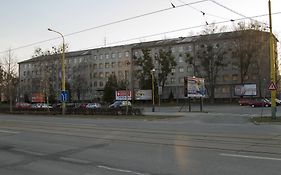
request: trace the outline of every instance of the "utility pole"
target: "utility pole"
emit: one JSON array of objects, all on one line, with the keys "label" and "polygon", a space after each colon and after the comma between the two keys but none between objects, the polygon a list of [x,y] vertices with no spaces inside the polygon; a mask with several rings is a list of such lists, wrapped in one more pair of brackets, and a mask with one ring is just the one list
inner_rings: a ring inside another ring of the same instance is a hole
[{"label": "utility pole", "polygon": [[[271,7],[271,0],[268,1],[269,12],[269,16],[270,32],[269,38],[270,40],[270,51],[269,49],[270,55],[270,65],[271,71],[270,75],[271,79],[271,84],[274,84],[276,88],[276,85],[275,68],[275,63],[274,48],[273,44],[274,44],[273,40],[272,27]],[[275,90],[271,90],[271,115],[272,119],[276,119],[276,89]]]}]

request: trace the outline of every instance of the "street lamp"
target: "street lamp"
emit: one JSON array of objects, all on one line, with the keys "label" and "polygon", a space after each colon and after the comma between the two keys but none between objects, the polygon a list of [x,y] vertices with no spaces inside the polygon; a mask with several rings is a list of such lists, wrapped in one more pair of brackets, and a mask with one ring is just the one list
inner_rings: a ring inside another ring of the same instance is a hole
[{"label": "street lamp", "polygon": [[[62,92],[60,93],[65,93],[65,89],[66,91],[65,86],[65,40],[63,34],[59,32],[52,29],[48,28],[48,31],[54,32],[58,34],[62,37],[63,41],[62,52],[62,61],[61,59],[62,63],[62,85],[61,90]],[[62,115],[65,115],[65,110],[66,106],[65,99],[63,99],[62,102]]]},{"label": "street lamp", "polygon": [[151,71],[152,81],[152,112],[155,112],[155,104],[154,95],[155,97],[154,90],[154,76],[155,70],[154,67]]}]

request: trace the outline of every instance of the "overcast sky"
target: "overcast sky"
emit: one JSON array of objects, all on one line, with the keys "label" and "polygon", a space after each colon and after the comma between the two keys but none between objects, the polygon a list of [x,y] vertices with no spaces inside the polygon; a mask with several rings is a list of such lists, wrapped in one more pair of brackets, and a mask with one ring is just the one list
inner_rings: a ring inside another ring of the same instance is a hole
[{"label": "overcast sky", "polygon": [[[58,37],[58,35],[47,30],[49,27],[61,32],[65,35],[92,28],[113,22],[148,13],[170,8],[171,9],[119,23],[86,31],[69,36],[65,38],[69,46],[70,51],[80,50],[112,45],[118,45],[160,39],[194,35],[198,34],[203,27],[195,28],[195,26],[204,26],[206,22],[210,23],[215,22],[230,21],[222,24],[230,27],[234,24],[229,20],[234,19],[236,24],[240,18],[258,16],[268,14],[268,0],[214,0],[216,2],[200,0],[97,0],[0,0],[0,19],[1,23],[0,34],[0,58],[6,55],[5,51],[10,48],[14,49],[34,43]],[[50,41],[18,49],[13,50],[15,56],[18,61],[29,59],[33,54],[35,48],[40,47],[45,50],[51,47],[61,44],[61,39],[55,39]],[[273,20],[273,31],[281,40],[281,0],[271,0],[272,4],[272,13],[280,12],[280,13],[272,16]],[[268,15],[254,19],[268,24]],[[179,32],[167,33],[164,32],[179,30],[178,29],[190,28]],[[137,37],[138,39],[125,42],[119,42]],[[153,37],[144,37],[154,34],[161,34]],[[194,4],[183,6],[184,4],[194,2]],[[178,8],[171,8],[172,3]]]}]

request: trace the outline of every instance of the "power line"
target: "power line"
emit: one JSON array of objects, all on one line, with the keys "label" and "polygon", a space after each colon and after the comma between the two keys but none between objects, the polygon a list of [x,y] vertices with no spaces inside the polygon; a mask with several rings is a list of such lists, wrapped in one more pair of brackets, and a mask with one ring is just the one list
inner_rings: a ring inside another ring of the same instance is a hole
[{"label": "power line", "polygon": [[[227,19],[220,16],[214,15],[215,14],[206,13],[205,11],[199,10],[199,9],[194,7],[190,5],[188,5],[188,6],[196,11],[201,12],[199,13],[203,14],[204,17],[206,15],[218,18],[225,20],[227,20]],[[187,3],[181,0],[177,0],[180,2],[184,4],[185,4]]]},{"label": "power line", "polygon": [[[207,25],[203,24],[205,25],[201,25],[189,27],[174,30],[158,33],[152,34],[144,36],[132,38],[124,40],[112,42],[111,43],[107,43],[107,45],[112,45],[126,42],[130,41],[137,40],[144,38],[148,38],[165,34],[178,32],[192,29],[204,27]],[[242,17],[244,18],[240,18],[233,20],[226,20],[218,22],[212,23],[215,24],[221,24],[235,21],[239,21],[247,19],[250,19],[248,18],[250,17]],[[261,15],[251,16],[250,18],[256,18],[267,16],[268,16],[268,14],[265,14]],[[89,49],[103,47],[103,45],[97,45],[96,46],[88,47],[84,49]],[[281,11],[279,12],[272,13],[272,15],[276,15],[281,14]],[[82,50],[84,50],[83,48]]]},{"label": "power line", "polygon": [[[253,20],[252,17],[248,17],[230,8],[225,6],[226,5],[223,5],[214,0],[208,0],[210,1],[221,7],[226,9],[232,12],[233,13],[234,13],[247,19]],[[259,20],[255,20],[256,22],[266,24],[266,23],[258,21]]]},{"label": "power line", "polygon": [[[151,15],[162,12],[170,10],[177,8],[179,8],[194,4],[203,3],[201,2],[209,1],[207,0],[200,0],[198,1],[173,7],[162,9],[155,11],[139,15],[131,17],[116,21],[108,23],[93,27],[85,29],[71,33],[63,35],[66,37],[66,36],[70,36],[84,32],[100,28],[116,24],[128,21],[139,18]],[[47,42],[60,38],[61,37],[57,37],[53,38],[36,42],[21,46],[12,49],[12,50],[16,50],[28,47],[39,44]],[[7,50],[5,51],[1,51],[0,54],[7,52]]]}]

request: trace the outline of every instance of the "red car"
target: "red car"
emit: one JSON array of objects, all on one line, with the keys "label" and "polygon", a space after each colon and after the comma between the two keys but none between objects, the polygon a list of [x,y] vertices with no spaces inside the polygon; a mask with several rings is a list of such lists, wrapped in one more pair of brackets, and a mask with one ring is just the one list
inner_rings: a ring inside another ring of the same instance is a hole
[{"label": "red car", "polygon": [[21,102],[17,102],[15,106],[16,108],[21,109],[27,109],[31,108],[31,104],[29,103]]},{"label": "red car", "polygon": [[254,100],[253,99],[241,98],[238,102],[240,106],[247,106],[254,102]]},{"label": "red car", "polygon": [[258,99],[256,100],[252,102],[251,102],[250,106],[253,107],[270,107],[271,105],[270,101],[266,99]]}]

